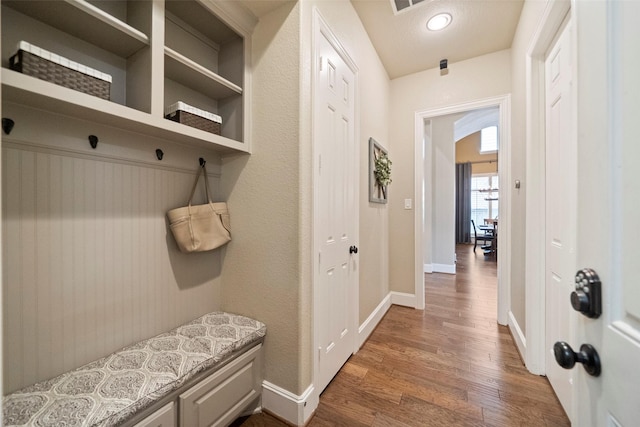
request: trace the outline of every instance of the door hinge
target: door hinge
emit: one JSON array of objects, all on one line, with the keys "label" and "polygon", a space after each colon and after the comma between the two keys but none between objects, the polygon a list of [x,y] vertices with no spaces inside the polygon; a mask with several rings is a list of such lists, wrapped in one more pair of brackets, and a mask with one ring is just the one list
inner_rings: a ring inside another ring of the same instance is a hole
[{"label": "door hinge", "polygon": [[323,71],[323,58],[321,55],[319,58],[319,71]]},{"label": "door hinge", "polygon": [[322,156],[320,155],[318,157],[319,159],[318,164],[318,168],[320,174],[322,167]]}]

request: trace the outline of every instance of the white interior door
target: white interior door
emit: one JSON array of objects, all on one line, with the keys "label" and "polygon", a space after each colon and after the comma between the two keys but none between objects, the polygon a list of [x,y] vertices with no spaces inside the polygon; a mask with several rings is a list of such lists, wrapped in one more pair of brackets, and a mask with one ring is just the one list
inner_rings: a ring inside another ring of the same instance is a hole
[{"label": "white interior door", "polygon": [[571,25],[568,19],[561,28],[545,59],[546,163],[546,220],[545,248],[546,262],[545,280],[546,316],[545,340],[547,376],[568,416],[572,415],[572,372],[562,368],[555,363],[553,348],[555,342],[570,340],[572,332],[570,326],[573,314],[568,300],[574,287],[576,230],[575,220],[576,208],[576,147],[573,129],[575,125],[573,112],[572,93]]},{"label": "white interior door", "polygon": [[[640,257],[640,180],[638,176],[640,161],[640,50],[637,45],[640,38],[640,1],[608,1],[599,2],[577,2],[578,24],[582,30],[578,35],[580,63],[585,65],[578,77],[583,98],[580,112],[584,111],[583,139],[578,146],[581,169],[579,187],[580,206],[578,248],[580,265],[595,269],[602,281],[603,297],[603,313],[597,320],[583,318],[577,327],[580,344],[591,343],[599,353],[602,365],[602,375],[596,378],[587,375],[583,369],[576,368],[577,426],[640,426],[640,292],[638,269]],[[587,63],[595,66],[587,69]]]},{"label": "white interior door", "polygon": [[354,351],[356,335],[355,320],[355,290],[357,286],[357,256],[350,248],[356,246],[357,203],[356,159],[355,122],[355,74],[328,39],[328,29],[316,33],[316,59],[318,66],[315,85],[314,127],[317,168],[316,182],[317,190],[316,217],[318,257],[315,324],[318,332],[318,377],[315,382],[319,393],[324,389]]}]

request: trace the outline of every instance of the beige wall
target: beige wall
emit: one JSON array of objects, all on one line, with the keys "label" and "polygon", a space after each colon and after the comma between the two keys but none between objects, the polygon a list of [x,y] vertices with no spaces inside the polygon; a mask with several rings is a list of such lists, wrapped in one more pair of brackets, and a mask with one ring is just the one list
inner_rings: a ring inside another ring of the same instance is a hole
[{"label": "beige wall", "polygon": [[521,180],[521,189],[506,186],[501,183],[502,191],[511,191],[512,212],[511,223],[511,296],[510,309],[524,334],[526,330],[525,292],[525,223],[526,219],[525,202],[527,184],[525,180],[526,164],[526,57],[528,48],[539,20],[546,5],[546,1],[526,1],[523,8],[512,46],[512,60],[511,64],[512,84],[512,123],[511,168],[512,180]]},{"label": "beige wall", "polygon": [[389,210],[390,234],[389,250],[390,256],[390,288],[395,291],[410,293],[415,293],[414,272],[414,243],[416,232],[414,228],[414,211],[403,209],[403,198],[414,198],[414,149],[415,143],[414,126],[414,114],[419,111],[452,105],[507,94],[511,91],[511,50],[504,50],[449,65],[449,75],[441,76],[438,68],[391,80],[390,105],[390,140],[394,141],[393,150],[394,167],[398,172],[393,179],[393,190],[390,194]]},{"label": "beige wall", "polygon": [[[196,297],[190,304],[181,300],[175,309],[178,319],[171,318],[171,322],[181,322],[196,317],[202,311],[221,309],[236,312],[259,319],[267,324],[265,379],[296,394],[301,394],[312,381],[312,333],[311,222],[312,212],[311,109],[312,9],[317,7],[358,66],[358,92],[359,116],[358,143],[360,147],[360,252],[358,256],[360,280],[359,321],[365,320],[388,293],[388,206],[370,205],[367,197],[368,157],[368,137],[374,137],[393,153],[388,134],[389,79],[349,1],[306,1],[288,3],[260,19],[252,38],[252,84],[253,88],[251,136],[254,150],[251,156],[233,155],[222,160],[219,198],[228,200],[232,218],[233,241],[209,263],[205,256],[190,256],[199,260],[198,269],[185,272],[186,263],[178,263],[179,273],[198,276],[203,265],[213,272],[213,284],[206,287],[208,294],[198,294],[194,284],[187,290]],[[165,316],[158,332],[175,325],[167,324]],[[161,301],[168,304],[177,298],[170,296]],[[166,273],[167,279],[174,280],[175,266],[172,274]],[[215,157],[211,155],[210,164],[214,170]],[[140,309],[138,314],[145,315],[148,311]],[[174,185],[176,194],[183,194]],[[125,146],[127,139],[119,138]]]},{"label": "beige wall", "polygon": [[311,78],[313,9],[317,8],[358,67],[358,111],[360,126],[357,132],[360,149],[360,231],[358,271],[360,275],[359,319],[361,324],[388,293],[388,245],[387,238],[388,206],[369,204],[367,195],[368,157],[368,138],[372,136],[388,148],[393,159],[393,149],[388,136],[389,80],[350,1],[305,1],[286,4],[261,18],[253,35],[253,86],[252,155],[229,158],[224,161],[221,183],[232,210],[234,235],[223,263],[223,308],[255,317],[267,324],[265,380],[299,395],[309,386],[312,380],[312,248],[312,167]]},{"label": "beige wall", "polygon": [[299,122],[300,95],[298,82],[300,78],[299,56],[300,10],[299,4],[287,4],[261,19],[253,33],[252,78],[253,93],[251,134],[253,151],[252,156],[236,156],[223,160],[221,186],[227,197],[232,218],[233,240],[229,244],[223,264],[223,309],[261,319],[268,327],[265,343],[265,379],[295,393],[301,393],[301,359],[308,357],[301,349],[301,334],[309,328],[309,320],[299,318],[301,288],[308,285],[308,280],[302,280],[300,264],[302,257],[300,219],[301,212],[300,195],[299,144],[300,137]]},{"label": "beige wall", "polygon": [[[216,153],[196,147],[189,147],[108,126],[71,118],[8,103],[2,110],[18,124],[9,135],[3,137],[2,191],[3,195],[3,343],[4,391],[10,392],[53,377],[105,356],[123,347],[169,330],[209,312],[221,309],[223,250],[185,255],[179,251],[166,223],[166,211],[186,205],[201,155],[206,158],[214,200],[221,200],[218,190],[219,159]],[[98,135],[100,140],[96,151],[91,148],[85,136],[90,134]],[[205,201],[201,182],[193,202],[198,204]],[[161,147],[165,154],[162,162],[155,159],[154,151]]]},{"label": "beige wall", "polygon": [[457,141],[455,145],[456,155],[456,163],[477,162],[482,162],[493,161],[490,163],[472,163],[472,174],[478,174],[497,173],[498,169],[497,159],[498,157],[497,153],[480,154],[480,146],[481,132],[475,132]]}]

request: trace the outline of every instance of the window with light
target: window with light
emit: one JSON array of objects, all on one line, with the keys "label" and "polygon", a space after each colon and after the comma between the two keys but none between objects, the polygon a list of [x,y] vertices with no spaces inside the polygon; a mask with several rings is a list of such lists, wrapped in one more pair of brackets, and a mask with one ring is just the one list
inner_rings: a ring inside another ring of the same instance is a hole
[{"label": "window with light", "polygon": [[498,130],[497,126],[490,126],[481,130],[481,142],[480,153],[484,154],[488,153],[497,152],[498,148]]}]

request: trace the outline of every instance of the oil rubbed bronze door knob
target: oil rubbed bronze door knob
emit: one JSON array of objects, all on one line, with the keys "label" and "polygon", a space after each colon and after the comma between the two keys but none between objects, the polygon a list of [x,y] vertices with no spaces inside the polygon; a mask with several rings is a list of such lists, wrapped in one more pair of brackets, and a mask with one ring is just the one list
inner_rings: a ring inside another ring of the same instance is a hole
[{"label": "oil rubbed bronze door knob", "polygon": [[578,353],[574,352],[568,343],[560,341],[554,344],[554,355],[557,363],[562,367],[566,369],[570,369],[574,367],[576,363],[582,363],[588,374],[596,377],[600,375],[601,371],[600,359],[598,354],[594,347],[589,344],[582,344]]}]

